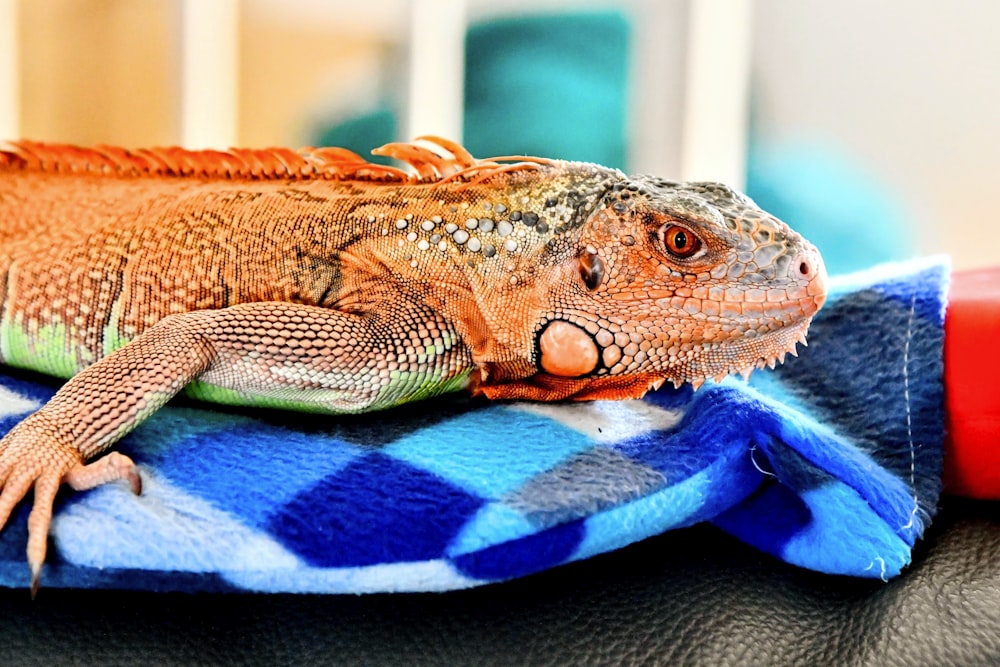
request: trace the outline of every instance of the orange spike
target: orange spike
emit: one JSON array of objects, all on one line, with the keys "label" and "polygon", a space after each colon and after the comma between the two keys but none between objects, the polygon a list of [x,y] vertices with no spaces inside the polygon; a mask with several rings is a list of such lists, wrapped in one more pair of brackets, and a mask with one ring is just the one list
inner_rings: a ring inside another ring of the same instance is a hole
[{"label": "orange spike", "polygon": [[448,151],[454,156],[454,162],[458,164],[463,168],[470,167],[476,165],[477,161],[466,148],[455,142],[439,137],[431,135],[424,135],[417,138],[415,141],[423,141],[431,143]]},{"label": "orange spike", "polygon": [[456,175],[464,177],[478,171],[483,172],[459,186],[455,189],[458,191],[480,184],[500,174],[511,173],[519,171],[539,169],[543,163],[535,162],[518,162],[510,164],[494,164],[487,162],[465,170]]},{"label": "orange spike", "polygon": [[272,148],[261,151],[262,157],[267,158],[268,157],[273,158],[275,173],[276,177],[291,177],[293,178],[310,173],[307,164],[300,154],[290,149],[284,148]]},{"label": "orange spike", "polygon": [[423,146],[411,143],[391,143],[372,150],[372,154],[394,158],[407,163],[416,170],[420,180],[427,181],[439,180],[443,176],[448,176],[460,170],[461,166],[453,159],[442,156]]},{"label": "orange spike", "polygon": [[411,176],[404,171],[391,166],[381,165],[370,162],[361,156],[347,149],[332,147],[302,150],[325,177],[342,178],[365,180],[405,182],[412,180]]},{"label": "orange spike", "polygon": [[273,175],[269,169],[265,161],[262,161],[258,152],[251,149],[244,149],[234,148],[230,150],[241,159],[246,166],[248,174],[252,177],[257,178],[268,177]]},{"label": "orange spike", "polygon": [[373,163],[344,148],[305,148],[297,152],[286,148],[210,150],[193,151],[175,147],[144,148],[132,150],[106,145],[90,148],[28,141],[12,142],[6,150],[0,149],[0,169],[32,170],[54,172],[86,172],[138,177],[146,176],[245,179],[313,179],[318,178],[383,182],[432,182],[467,181],[461,187],[473,186],[497,175],[535,168],[553,162],[543,158],[517,156],[478,161],[461,145],[443,138],[428,135],[420,138],[426,145],[411,143],[392,143],[374,150],[373,154],[390,156],[408,163],[418,172],[416,177],[398,168]]},{"label": "orange spike", "polygon": [[131,152],[123,148],[107,145],[99,145],[94,148],[112,164],[116,165],[117,173],[128,174],[150,173],[153,169],[156,166],[139,152]]}]

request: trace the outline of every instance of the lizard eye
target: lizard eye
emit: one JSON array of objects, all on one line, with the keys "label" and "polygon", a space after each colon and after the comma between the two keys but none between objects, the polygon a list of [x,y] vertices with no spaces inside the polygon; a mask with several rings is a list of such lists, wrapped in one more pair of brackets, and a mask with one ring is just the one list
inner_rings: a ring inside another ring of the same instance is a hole
[{"label": "lizard eye", "polygon": [[683,259],[691,257],[701,249],[702,244],[701,240],[688,229],[678,225],[666,225],[661,233],[664,245],[668,252],[676,258]]}]

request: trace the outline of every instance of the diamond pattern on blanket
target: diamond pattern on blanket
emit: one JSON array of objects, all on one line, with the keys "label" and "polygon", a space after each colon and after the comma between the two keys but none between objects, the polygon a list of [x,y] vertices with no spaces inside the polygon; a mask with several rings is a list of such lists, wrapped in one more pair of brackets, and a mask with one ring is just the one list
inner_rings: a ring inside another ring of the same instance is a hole
[{"label": "diamond pattern on blanket", "polygon": [[[119,443],[149,479],[147,496],[135,497],[118,486],[58,497],[46,586],[213,590],[227,584],[247,590],[302,592],[357,592],[452,589],[520,576],[622,546],[669,529],[708,520],[781,560],[822,571],[864,577],[895,577],[909,561],[912,546],[930,522],[939,490],[943,431],[942,370],[943,318],[948,268],[942,260],[924,260],[834,279],[828,304],[812,324],[809,349],[774,371],[757,371],[749,384],[733,378],[697,390],[664,388],[639,401],[580,404],[490,403],[454,395],[371,415],[328,417],[177,402],[163,409]],[[59,382],[20,371],[0,369],[0,434],[53,394]],[[25,586],[29,578],[23,557],[28,502],[20,504],[0,538],[0,586]]]},{"label": "diamond pattern on blanket", "polygon": [[279,541],[313,565],[328,567],[354,567],[389,562],[421,561],[439,557],[484,500],[438,476],[386,454],[374,452],[357,458],[341,470],[301,493],[278,509],[269,519],[267,528]]},{"label": "diamond pattern on blanket", "polygon": [[598,446],[576,454],[545,472],[532,478],[516,490],[504,496],[502,502],[523,514],[536,525],[546,527],[578,519],[647,495],[667,484],[663,474],[604,447]]},{"label": "diamond pattern on blanket", "polygon": [[[316,435],[255,422],[237,423],[211,432],[207,437],[179,437],[158,465],[158,471],[178,486],[211,502],[216,506],[243,518],[251,525],[262,525],[273,512],[275,506],[291,501],[304,489],[312,487],[340,471],[365,453],[364,449],[333,438],[321,438]],[[232,443],[253,442],[253,447],[233,447]]]},{"label": "diamond pattern on blanket", "polygon": [[592,441],[579,432],[543,415],[538,415],[517,406],[495,405],[491,409],[474,412],[443,421],[433,428],[418,428],[382,449],[385,453],[432,472],[484,497],[494,499],[519,487],[534,476],[543,473],[573,454],[592,446]]},{"label": "diamond pattern on blanket", "polygon": [[578,520],[559,525],[521,538],[455,557],[453,561],[457,569],[465,575],[488,581],[498,581],[526,575],[566,562],[581,543],[586,534],[585,521]]}]

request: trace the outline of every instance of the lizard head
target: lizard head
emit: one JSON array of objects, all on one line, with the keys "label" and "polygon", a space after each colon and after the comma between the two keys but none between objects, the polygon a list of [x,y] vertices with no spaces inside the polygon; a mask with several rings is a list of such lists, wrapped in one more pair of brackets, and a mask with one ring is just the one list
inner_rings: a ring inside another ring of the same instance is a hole
[{"label": "lizard head", "polygon": [[826,298],[826,271],[816,248],[778,219],[761,210],[747,197],[718,183],[679,183],[643,176],[627,178],[611,187],[583,223],[562,264],[565,271],[562,289],[551,295],[555,306],[536,329],[536,354],[541,371],[550,377],[591,379],[579,399],[636,395],[667,380],[699,386],[705,380],[774,365],[803,342],[812,317]]}]

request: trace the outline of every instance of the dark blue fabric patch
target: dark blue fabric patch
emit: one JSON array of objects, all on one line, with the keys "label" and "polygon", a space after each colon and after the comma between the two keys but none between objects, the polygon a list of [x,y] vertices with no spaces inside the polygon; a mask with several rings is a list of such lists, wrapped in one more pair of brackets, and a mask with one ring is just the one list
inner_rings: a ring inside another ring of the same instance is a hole
[{"label": "dark blue fabric patch", "polygon": [[42,402],[48,401],[59,389],[65,382],[65,380],[41,374],[30,370],[8,367],[3,367],[3,387],[25,398]]},{"label": "dark blue fabric patch", "polygon": [[921,271],[901,276],[872,285],[871,289],[882,294],[887,298],[893,300],[906,309],[915,306],[915,316],[931,322],[943,322],[945,301],[940,298],[941,286],[948,283],[950,268],[943,264],[936,264]]},{"label": "dark blue fabric patch", "polygon": [[[760,462],[762,470],[768,470],[781,480],[781,484],[793,489],[797,492],[803,492],[827,484],[833,479],[830,473],[822,469],[804,458],[802,454],[791,447],[788,443],[778,439],[774,439],[762,445],[755,461]],[[793,444],[808,450],[808,442],[803,440]]]},{"label": "dark blue fabric patch", "polygon": [[27,415],[21,414],[11,415],[4,417],[0,417],[0,437],[2,437],[18,423],[24,419]]},{"label": "dark blue fabric patch", "polygon": [[700,507],[690,518],[688,525],[713,518],[753,494],[768,478],[768,467],[769,463],[765,454],[755,448],[731,447],[717,458],[707,472],[713,479],[724,479],[726,484],[711,484],[704,492]]},{"label": "dark blue fabric patch", "polygon": [[666,431],[653,431],[619,443],[612,444],[610,448],[654,468],[665,475],[669,483],[675,483],[709,466],[726,450],[734,448],[744,451],[756,443],[770,440],[775,425],[772,411],[752,397],[727,387],[711,386],[697,392],[680,423],[673,429]]},{"label": "dark blue fabric patch", "polygon": [[766,483],[741,503],[733,506],[712,519],[713,523],[741,540],[769,554],[780,557],[782,550],[789,538],[808,525],[811,520],[811,512],[798,494],[782,483]]},{"label": "dark blue fabric patch", "polygon": [[275,507],[294,498],[296,494],[337,472],[363,452],[357,448],[332,439],[322,438],[288,428],[281,428],[259,423],[249,422],[201,434],[193,433],[188,437],[179,437],[175,445],[164,457],[159,467],[160,472],[178,486],[230,513],[242,517],[252,526],[265,524]]},{"label": "dark blue fabric patch", "polygon": [[[156,592],[219,593],[235,593],[243,590],[233,585],[215,573],[207,572],[182,572],[178,571],[122,568],[97,568],[71,564],[65,564],[47,559],[42,581],[42,588],[63,588],[124,590],[135,589]],[[25,565],[25,583],[28,579],[28,569]]]},{"label": "dark blue fabric patch", "polygon": [[943,331],[939,301],[925,295],[889,296],[871,287],[829,304],[812,325],[808,352],[776,369],[776,376],[790,393],[809,406],[816,418],[845,435],[893,474],[915,487],[915,492],[925,510],[932,513],[939,493],[944,415],[942,383],[943,369]]},{"label": "dark blue fabric patch", "polygon": [[[47,402],[56,392],[64,381],[25,370],[3,367],[2,386],[13,393],[27,400],[35,401],[41,404]],[[0,416],[0,438],[26,417],[28,413],[21,413],[10,415]]]},{"label": "dark blue fabric patch", "polygon": [[[28,494],[26,502],[21,502],[12,512],[2,532],[3,538],[0,542],[0,561],[27,562],[25,558],[25,547],[28,535],[27,526],[27,521],[34,495]],[[25,573],[27,573],[27,565],[25,565]]]},{"label": "dark blue fabric patch", "polygon": [[690,384],[685,384],[678,388],[673,387],[671,384],[667,383],[658,390],[648,392],[642,400],[665,409],[677,409],[685,406],[692,401],[694,394],[694,390]]},{"label": "dark blue fabric patch", "polygon": [[270,517],[266,527],[281,543],[313,565],[323,567],[353,567],[387,563],[432,560],[440,558],[449,543],[483,504],[483,500],[431,473],[384,454],[373,452],[357,458],[338,472],[299,494]]},{"label": "dark blue fabric patch", "polygon": [[581,543],[586,533],[585,520],[575,520],[525,537],[500,544],[454,558],[452,562],[459,571],[468,576],[484,580],[502,580],[527,575],[566,562]]}]

